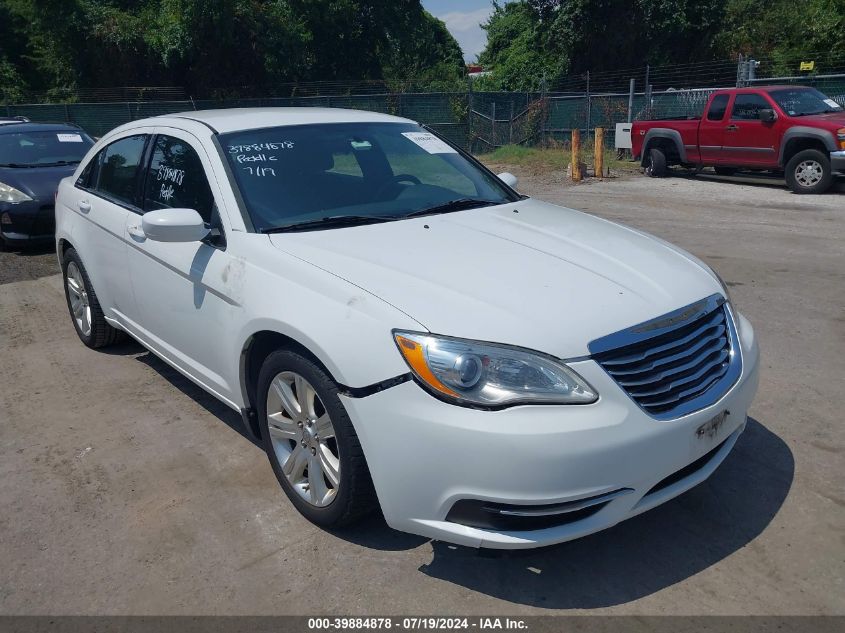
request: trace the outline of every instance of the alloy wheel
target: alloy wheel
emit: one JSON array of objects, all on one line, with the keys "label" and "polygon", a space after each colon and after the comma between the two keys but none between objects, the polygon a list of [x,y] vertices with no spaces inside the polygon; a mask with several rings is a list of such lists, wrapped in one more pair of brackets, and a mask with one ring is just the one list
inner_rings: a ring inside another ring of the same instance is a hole
[{"label": "alloy wheel", "polygon": [[276,375],[270,384],[267,395],[267,413],[269,434],[276,457],[287,480],[295,491],[306,501],[315,507],[326,507],[337,497],[340,483],[340,458],[334,428],[327,410],[313,387],[303,376],[291,371],[285,371]]},{"label": "alloy wheel", "polygon": [[821,181],[824,175],[823,167],[818,161],[810,159],[800,162],[795,169],[795,177],[797,182],[804,187],[813,187]]},{"label": "alloy wheel", "polygon": [[68,265],[66,271],[66,282],[72,315],[80,332],[86,337],[90,336],[92,331],[92,318],[91,309],[88,292],[80,269],[76,263],[72,261]]}]

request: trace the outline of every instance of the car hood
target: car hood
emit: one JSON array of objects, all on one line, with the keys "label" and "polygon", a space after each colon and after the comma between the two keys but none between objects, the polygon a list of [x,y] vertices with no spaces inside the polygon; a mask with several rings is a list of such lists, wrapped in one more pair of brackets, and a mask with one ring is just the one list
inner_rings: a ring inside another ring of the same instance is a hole
[{"label": "car hood", "polygon": [[835,130],[845,126],[845,111],[841,112],[833,112],[824,114],[810,115],[800,117],[796,117],[796,121],[801,125],[816,125],[826,129]]},{"label": "car hood", "polygon": [[274,246],[352,283],[385,300],[434,333],[521,346],[568,358],[587,354],[589,341],[650,319],[720,291],[719,283],[702,263],[677,248],[635,230],[580,212],[528,199],[514,203],[442,215],[340,229],[270,235]]},{"label": "car hood", "polygon": [[77,165],[60,166],[23,168],[0,168],[0,181],[21,191],[36,200],[47,201],[52,203],[60,181],[64,178],[73,174]]}]

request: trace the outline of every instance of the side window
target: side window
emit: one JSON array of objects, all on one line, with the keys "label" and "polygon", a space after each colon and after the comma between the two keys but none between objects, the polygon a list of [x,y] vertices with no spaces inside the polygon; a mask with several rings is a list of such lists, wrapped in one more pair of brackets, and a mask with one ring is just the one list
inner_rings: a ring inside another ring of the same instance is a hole
[{"label": "side window", "polygon": [[86,165],[76,182],[76,186],[85,189],[91,188],[96,181],[99,165],[103,152],[101,151],[90,160]]},{"label": "side window", "polygon": [[731,119],[736,120],[759,120],[759,110],[764,109],[773,108],[762,96],[755,94],[738,94],[735,99],[731,115]]},{"label": "side window", "polygon": [[724,94],[714,97],[707,114],[707,120],[712,121],[721,121],[724,117],[729,99],[729,95]]},{"label": "side window", "polygon": [[91,186],[98,191],[116,200],[130,204],[135,204],[138,170],[139,165],[142,161],[146,138],[144,134],[121,139],[109,145],[99,153],[99,172],[96,179],[92,179]]},{"label": "side window", "polygon": [[147,175],[144,196],[144,210],[148,211],[166,208],[188,208],[195,209],[206,223],[210,223],[214,204],[213,196],[201,161],[195,150],[186,142],[176,138],[163,135],[158,135],[153,150],[151,164]]}]

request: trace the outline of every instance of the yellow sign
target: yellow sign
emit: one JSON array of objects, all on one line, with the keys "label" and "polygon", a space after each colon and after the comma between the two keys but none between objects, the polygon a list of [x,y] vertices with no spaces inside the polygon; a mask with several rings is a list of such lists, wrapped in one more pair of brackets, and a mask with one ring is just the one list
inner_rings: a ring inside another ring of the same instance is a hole
[{"label": "yellow sign", "polygon": [[800,62],[800,71],[813,71],[814,69],[815,61],[803,62],[804,61]]}]

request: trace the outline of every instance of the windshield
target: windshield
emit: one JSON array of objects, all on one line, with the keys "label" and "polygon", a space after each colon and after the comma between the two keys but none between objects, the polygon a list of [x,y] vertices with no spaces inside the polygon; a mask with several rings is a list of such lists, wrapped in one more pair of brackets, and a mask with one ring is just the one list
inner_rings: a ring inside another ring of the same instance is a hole
[{"label": "windshield", "polygon": [[771,90],[770,95],[788,116],[802,116],[834,112],[842,112],[843,108],[836,102],[817,90],[810,88]]},{"label": "windshield", "polygon": [[82,159],[93,144],[92,140],[83,132],[71,129],[61,130],[47,131],[31,131],[11,133],[0,133],[0,166],[27,167],[60,165],[77,163]]},{"label": "windshield", "polygon": [[255,228],[263,231],[329,219],[365,222],[369,219],[399,219],[439,207],[442,211],[508,202],[517,199],[499,180],[434,135],[415,124],[391,123],[333,123],[268,128],[220,135],[220,140]]}]

